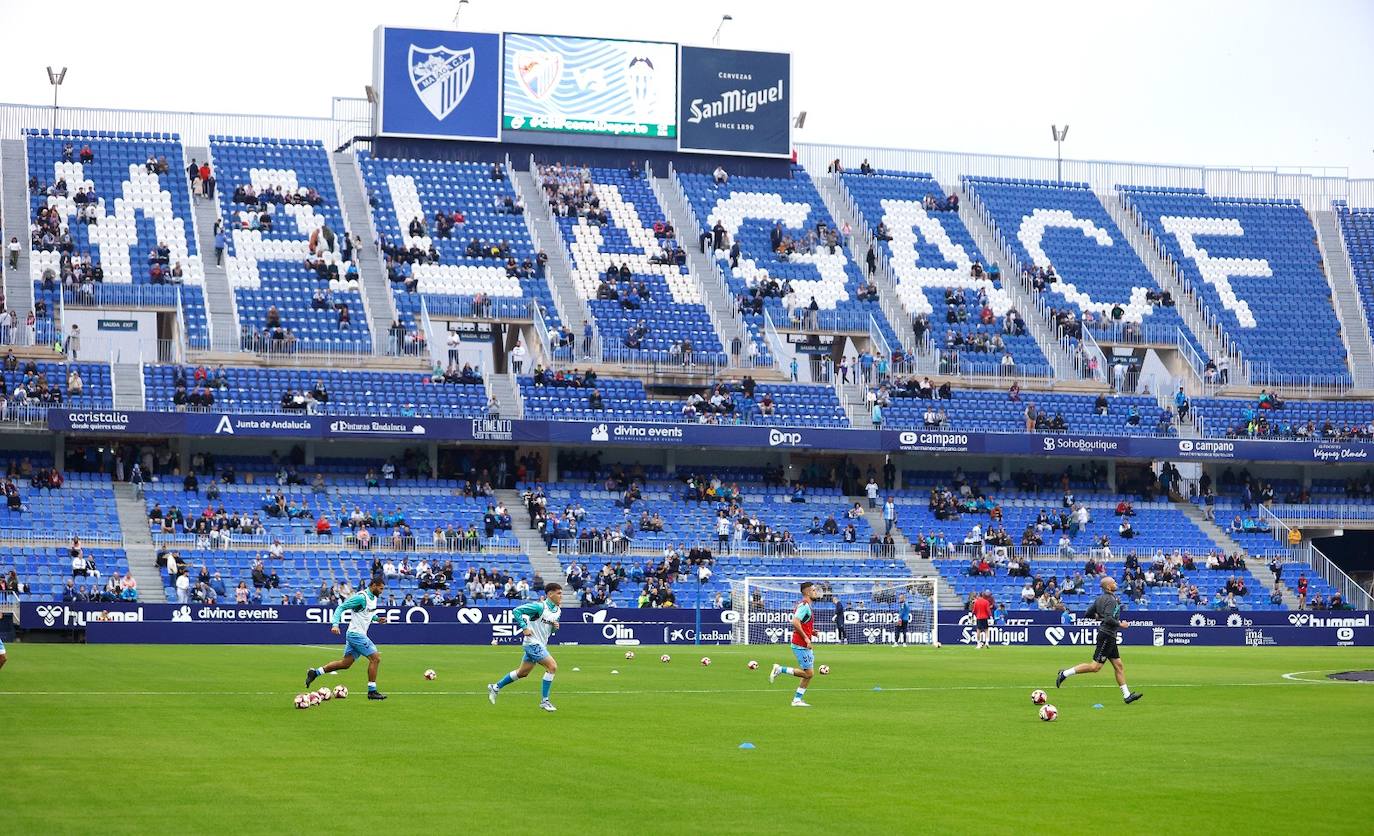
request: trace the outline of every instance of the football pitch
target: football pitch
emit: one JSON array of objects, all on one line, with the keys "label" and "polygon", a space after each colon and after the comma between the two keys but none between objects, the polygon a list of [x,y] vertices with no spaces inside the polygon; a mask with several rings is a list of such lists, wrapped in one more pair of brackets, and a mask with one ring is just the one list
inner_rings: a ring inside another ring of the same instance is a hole
[{"label": "football pitch", "polygon": [[[812,708],[789,707],[793,678],[766,681],[770,663],[791,661],[787,646],[634,648],[553,646],[560,668],[552,694],[558,713],[538,711],[538,673],[510,687],[490,706],[484,686],[519,663],[518,647],[388,647],[381,629],[383,703],[366,701],[364,667],[321,678],[315,685],[347,685],[351,696],[302,711],[292,707],[306,668],[339,656],[335,642],[313,647],[168,647],[13,643],[0,678],[0,831],[11,833],[389,832],[724,833],[1367,833],[1374,809],[1374,685],[1326,682],[1326,671],[1374,668],[1374,650],[1353,648],[1124,648],[1128,680],[1144,699],[1126,707],[1108,669],[1054,686],[1054,670],[1087,659],[1084,648],[967,648],[819,647],[817,657],[832,668],[806,694]],[[1028,696],[1035,687],[1047,690],[1061,717],[1042,723]]]}]

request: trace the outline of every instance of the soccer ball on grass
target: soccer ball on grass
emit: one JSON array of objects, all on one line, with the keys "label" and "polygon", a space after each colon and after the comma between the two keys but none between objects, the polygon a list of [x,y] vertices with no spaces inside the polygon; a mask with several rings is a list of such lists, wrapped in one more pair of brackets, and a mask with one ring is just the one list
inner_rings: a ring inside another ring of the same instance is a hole
[{"label": "soccer ball on grass", "polygon": [[669,655],[665,654],[660,657],[660,661],[664,663],[670,662],[671,658]]},{"label": "soccer ball on grass", "polygon": [[427,669],[423,675],[426,680],[434,680],[437,676],[436,672],[432,669]]},{"label": "soccer ball on grass", "polygon": [[1044,705],[1047,703],[1048,699],[1046,692],[1037,688],[1031,693],[1030,698],[1033,704],[1038,705]]},{"label": "soccer ball on grass", "polygon": [[333,691],[335,699],[343,699],[347,698],[349,692],[346,686],[340,685],[335,687],[334,692]]},{"label": "soccer ball on grass", "polygon": [[821,675],[827,675],[830,673],[830,669],[828,665],[823,664],[819,666],[818,671]]},{"label": "soccer ball on grass", "polygon": [[318,692],[311,692],[306,695],[310,708],[318,705],[323,701]]},{"label": "soccer ball on grass", "polygon": [[1055,720],[1058,715],[1058,710],[1053,704],[1044,704],[1039,711],[1039,716],[1042,721],[1050,722]]},{"label": "soccer ball on grass", "polygon": [[759,663],[755,660],[749,660],[746,667],[750,670],[755,670],[759,667]]},{"label": "soccer ball on grass", "polygon": [[310,707],[311,703],[307,694],[298,694],[294,699],[294,704],[297,709],[305,709]]},{"label": "soccer ball on grass", "polygon": [[701,657],[700,663],[703,667],[710,666],[713,661],[708,657]]},{"label": "soccer ball on grass", "polygon": [[331,689],[327,687],[321,687],[316,692],[320,697],[321,701],[328,701],[333,698],[333,693]]},{"label": "soccer ball on grass", "polygon": [[634,651],[627,651],[625,654],[625,658],[628,660],[632,660],[636,657]]}]

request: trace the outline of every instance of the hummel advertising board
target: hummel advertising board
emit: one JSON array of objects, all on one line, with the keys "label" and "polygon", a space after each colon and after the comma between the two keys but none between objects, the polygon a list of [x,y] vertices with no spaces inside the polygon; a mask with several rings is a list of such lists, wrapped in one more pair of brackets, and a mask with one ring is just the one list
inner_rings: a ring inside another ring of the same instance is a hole
[{"label": "hummel advertising board", "polygon": [[380,100],[376,103],[376,132],[381,135],[472,140],[499,140],[501,81],[501,35],[486,33],[377,27],[374,37],[374,88]]}]

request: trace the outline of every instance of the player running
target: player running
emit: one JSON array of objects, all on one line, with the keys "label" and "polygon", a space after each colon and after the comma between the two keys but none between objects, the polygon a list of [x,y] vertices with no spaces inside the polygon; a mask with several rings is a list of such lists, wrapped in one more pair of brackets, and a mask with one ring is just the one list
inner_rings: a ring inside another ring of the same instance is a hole
[{"label": "player running", "polygon": [[339,625],[345,612],[351,614],[347,631],[343,658],[307,671],[305,682],[307,689],[317,677],[329,672],[351,668],[356,658],[366,657],[369,661],[368,670],[367,700],[384,700],[387,696],[378,691],[376,681],[381,657],[375,645],[366,635],[371,622],[386,623],[386,616],[378,614],[378,597],[385,586],[385,578],[378,576],[372,578],[367,588],[346,599],[335,610],[331,620],[331,632],[338,636],[340,632]]},{"label": "player running", "polygon": [[3,668],[7,661],[7,655],[5,646],[2,640],[0,640],[0,668]]},{"label": "player running", "polygon": [[814,676],[814,653],[813,649],[814,623],[812,606],[816,589],[811,582],[801,583],[800,590],[802,599],[795,609],[791,622],[793,628],[792,639],[792,647],[799,667],[791,667],[774,664],[770,673],[769,682],[774,682],[779,675],[797,676],[801,681],[791,702],[792,707],[809,707],[804,698],[806,690]]},{"label": "player running", "polygon": [[514,609],[512,613],[515,623],[524,633],[522,662],[519,667],[505,675],[499,682],[488,685],[489,700],[494,705],[499,691],[519,679],[526,678],[537,663],[545,668],[541,686],[541,697],[540,708],[549,712],[557,711],[550,701],[550,691],[557,669],[557,663],[546,647],[551,634],[558,630],[561,611],[562,587],[556,583],[547,583],[544,589],[545,595],[543,600],[527,602]]},{"label": "player running", "polygon": [[1119,656],[1118,641],[1118,630],[1129,627],[1128,622],[1118,620],[1122,603],[1115,594],[1117,583],[1112,577],[1104,577],[1101,581],[1102,594],[1095,599],[1085,613],[1085,618],[1100,619],[1095,650],[1091,661],[1059,672],[1056,679],[1056,688],[1060,687],[1066,678],[1077,674],[1099,672],[1105,661],[1110,660],[1125,703],[1129,704],[1139,699],[1143,695],[1130,690],[1125,679],[1123,666]]},{"label": "player running", "polygon": [[976,624],[977,649],[984,649],[988,647],[989,625],[992,615],[993,606],[991,593],[987,590],[975,596],[970,608]]}]

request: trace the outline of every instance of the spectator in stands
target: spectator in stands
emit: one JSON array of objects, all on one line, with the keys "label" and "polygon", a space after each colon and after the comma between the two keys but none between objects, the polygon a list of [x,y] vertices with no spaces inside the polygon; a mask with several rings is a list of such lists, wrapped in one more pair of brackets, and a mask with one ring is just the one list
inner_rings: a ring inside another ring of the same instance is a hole
[{"label": "spectator in stands", "polygon": [[718,164],[713,173],[714,182],[718,185],[725,185],[728,183],[729,177],[722,165]]}]

